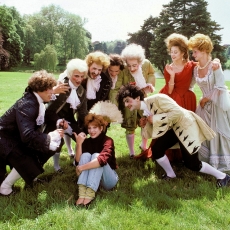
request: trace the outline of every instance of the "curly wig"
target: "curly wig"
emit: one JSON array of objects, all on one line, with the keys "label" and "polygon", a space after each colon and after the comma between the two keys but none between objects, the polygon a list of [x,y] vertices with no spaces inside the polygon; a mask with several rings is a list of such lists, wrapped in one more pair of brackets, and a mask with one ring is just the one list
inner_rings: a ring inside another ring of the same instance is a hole
[{"label": "curly wig", "polygon": [[82,73],[86,73],[84,74],[86,75],[88,71],[88,67],[86,62],[84,61],[86,60],[76,59],[78,58],[74,59],[73,59],[68,62],[67,67],[67,73],[69,78],[70,78],[75,70],[77,70]]},{"label": "curly wig", "polygon": [[32,91],[37,92],[43,92],[49,89],[51,89],[57,84],[56,80],[53,75],[54,74],[49,73],[45,70],[41,70],[41,71],[34,72],[32,76],[29,78],[28,85]]},{"label": "curly wig", "polygon": [[142,64],[145,58],[145,51],[142,47],[142,46],[132,43],[133,44],[130,44],[124,48],[121,54],[122,59],[126,62],[127,62],[127,59],[135,59],[139,62],[138,63]]},{"label": "curly wig", "polygon": [[209,36],[202,34],[199,33],[189,39],[188,44],[189,49],[191,50],[195,48],[196,48],[200,51],[203,52],[203,51],[209,54],[212,52],[213,48],[213,44]]},{"label": "curly wig", "polygon": [[110,60],[107,54],[102,53],[104,52],[98,51],[96,51],[91,53],[86,56],[85,60],[89,68],[93,63],[96,63],[98,65],[102,65],[103,67],[103,71],[105,71],[108,67],[110,64]]},{"label": "curly wig", "polygon": [[188,38],[183,35],[175,33],[172,34],[165,39],[165,45],[166,43],[168,53],[170,53],[172,47],[174,46],[178,47],[181,52],[184,53],[183,57],[187,62],[189,58],[188,49],[189,51],[188,46]]}]

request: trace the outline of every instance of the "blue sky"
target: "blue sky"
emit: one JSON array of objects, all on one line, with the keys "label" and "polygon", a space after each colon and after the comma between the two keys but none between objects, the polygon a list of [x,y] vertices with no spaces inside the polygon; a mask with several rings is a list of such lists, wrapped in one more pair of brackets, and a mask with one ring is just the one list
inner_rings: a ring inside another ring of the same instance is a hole
[{"label": "blue sky", "polygon": [[[18,11],[22,14],[32,14],[36,12],[39,12],[42,6],[47,6],[51,4],[59,5],[60,7],[69,12],[74,13],[82,17],[87,19],[88,22],[85,24],[85,28],[91,32],[92,36],[92,41],[111,41],[117,39],[126,40],[128,32],[136,32],[147,18],[151,15],[157,17],[162,9],[162,4],[166,4],[170,2],[170,0],[146,0],[142,1],[138,0],[74,0],[76,1],[68,0],[0,0],[0,5],[15,6]],[[229,18],[230,0],[208,0],[208,10],[211,14],[211,19],[220,24],[223,29],[218,33],[222,35],[222,44],[230,44],[230,27]]]}]

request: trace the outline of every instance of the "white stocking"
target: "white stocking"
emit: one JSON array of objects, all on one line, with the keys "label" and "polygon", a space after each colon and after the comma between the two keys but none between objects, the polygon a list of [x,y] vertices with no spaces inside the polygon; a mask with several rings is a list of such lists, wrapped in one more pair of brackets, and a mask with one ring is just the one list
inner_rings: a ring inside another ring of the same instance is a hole
[{"label": "white stocking", "polygon": [[168,158],[165,154],[164,156],[158,159],[156,159],[157,163],[164,169],[168,177],[175,178],[176,176],[172,168]]},{"label": "white stocking", "polygon": [[134,144],[134,142],[135,134],[129,134],[125,136],[127,137],[126,138],[130,153],[130,155],[135,155]]},{"label": "white stocking", "polygon": [[68,153],[70,156],[75,154],[74,153],[74,152],[71,145],[71,139],[68,135],[64,135],[64,140],[68,150]]},{"label": "white stocking", "polygon": [[53,156],[54,167],[55,171],[58,171],[60,168],[59,161],[60,155],[60,151],[59,153],[55,153]]},{"label": "white stocking", "polygon": [[0,189],[0,193],[4,195],[8,195],[13,191],[12,188],[13,184],[19,179],[21,178],[20,174],[17,172],[15,168],[14,167],[2,183]]},{"label": "white stocking", "polygon": [[214,176],[217,179],[224,179],[226,175],[226,174],[216,169],[207,163],[206,162],[202,162],[202,167],[200,171],[200,172]]}]

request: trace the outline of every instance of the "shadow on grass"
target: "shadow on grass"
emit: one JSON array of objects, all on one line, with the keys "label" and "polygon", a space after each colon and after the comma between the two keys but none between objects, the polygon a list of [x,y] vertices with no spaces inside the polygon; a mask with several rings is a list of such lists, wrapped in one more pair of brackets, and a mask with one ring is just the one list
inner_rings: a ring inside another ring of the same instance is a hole
[{"label": "shadow on grass", "polygon": [[[160,166],[150,160],[143,162],[129,159],[127,155],[126,157],[117,157],[119,181],[116,187],[110,191],[106,191],[101,189],[97,192],[96,201],[92,204],[90,208],[95,209],[99,208],[101,203],[105,200],[110,209],[116,208],[129,211],[136,207],[141,206],[159,212],[163,212],[167,210],[175,211],[181,207],[181,201],[196,199],[206,199],[211,201],[216,198],[215,178],[203,174],[190,171],[183,166],[179,168],[174,166],[178,178],[170,182],[164,181],[160,179],[163,172]],[[43,184],[36,184],[33,189],[23,189],[23,186],[17,186],[15,190],[21,190],[16,195],[9,197],[0,197],[1,212],[0,216],[1,220],[5,222],[9,221],[16,224],[21,219],[35,219],[39,216],[44,214],[51,210],[61,210],[66,208],[66,206],[74,208],[74,204],[77,197],[77,178],[75,172],[75,168],[70,161],[66,161],[63,167],[64,174],[52,173],[52,166],[45,165],[46,172],[38,178],[48,181]]]},{"label": "shadow on grass", "polygon": [[133,160],[124,157],[118,159],[119,167],[118,173],[120,178],[117,190],[118,191],[112,199],[115,205],[119,205],[124,208],[125,205],[129,209],[139,200],[145,207],[157,209],[158,211],[162,211],[170,209],[174,210],[180,207],[181,200],[205,198],[209,200],[212,200],[216,198],[215,178],[200,173],[194,172],[182,166],[173,166],[174,169],[177,175],[177,179],[169,182],[160,179],[164,172],[160,166],[151,160],[144,162]]}]

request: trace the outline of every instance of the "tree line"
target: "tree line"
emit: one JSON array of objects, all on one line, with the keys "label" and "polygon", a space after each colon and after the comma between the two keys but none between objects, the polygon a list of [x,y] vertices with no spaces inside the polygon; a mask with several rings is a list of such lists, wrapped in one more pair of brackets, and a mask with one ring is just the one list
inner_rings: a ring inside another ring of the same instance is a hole
[{"label": "tree line", "polygon": [[[204,0],[172,0],[170,3],[163,5],[163,9],[160,13],[159,17],[153,17],[151,16],[145,20],[140,30],[134,33],[129,33],[130,38],[128,39],[128,43],[136,43],[144,47],[146,51],[146,55],[162,73],[164,68],[164,67],[170,60],[170,56],[168,55],[164,41],[170,34],[175,33],[179,33],[189,38],[197,33],[202,33],[209,36],[214,44],[214,49],[212,53],[213,58],[220,58],[221,63],[225,63],[227,58],[227,53],[226,48],[220,45],[221,41],[221,36],[216,33],[222,29],[220,25],[211,19],[211,16],[207,9],[208,2]],[[189,57],[192,59],[192,56]]]},{"label": "tree line", "polygon": [[99,41],[92,43],[90,32],[83,27],[87,21],[79,16],[68,12],[58,6],[52,5],[46,7],[42,7],[40,11],[31,15],[25,15],[21,16],[15,7],[0,6],[0,69],[4,69],[19,65],[22,62],[29,66],[32,60],[36,69],[42,68],[53,71],[58,63],[64,66],[68,60],[76,57],[83,58],[90,52],[96,50],[100,50],[106,53],[116,53],[120,54],[122,50],[127,44],[132,43],[140,44],[145,49],[147,57],[162,73],[165,65],[170,61],[170,56],[168,55],[164,41],[171,33],[181,33],[189,38],[197,33],[202,33],[210,36],[214,44],[213,57],[219,58],[223,64],[230,58],[230,48],[221,46],[221,36],[216,33],[222,29],[216,22],[211,20],[211,16],[207,9],[208,2],[204,0],[173,0],[169,3],[164,5],[159,17],[148,17],[144,22],[139,31],[133,33],[129,33],[129,39],[126,41],[119,40],[113,41]]},{"label": "tree line", "polygon": [[[51,51],[57,55],[56,61],[65,64],[66,60],[76,57],[83,58],[90,51],[91,39],[91,34],[83,27],[86,22],[76,15],[65,11],[61,8],[59,6],[51,5],[47,7],[42,7],[40,12],[30,15],[21,16],[18,12],[15,7],[9,7],[2,5],[4,6],[0,6],[0,11],[1,19],[0,17],[1,32],[3,43],[3,48],[8,51],[10,55],[9,62],[9,67],[16,66],[22,62],[30,64],[32,59],[37,58],[47,51]],[[0,67],[4,69],[4,66]]]}]

